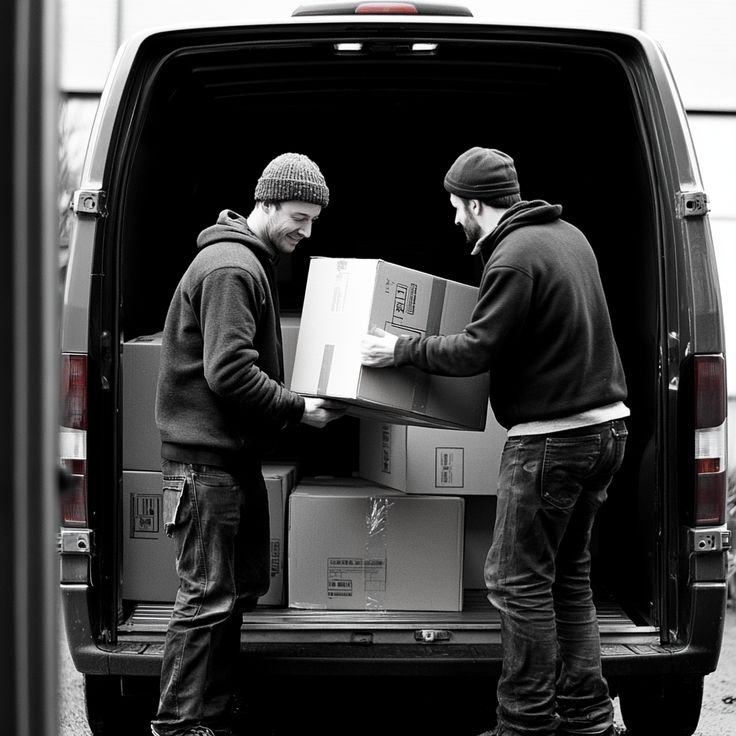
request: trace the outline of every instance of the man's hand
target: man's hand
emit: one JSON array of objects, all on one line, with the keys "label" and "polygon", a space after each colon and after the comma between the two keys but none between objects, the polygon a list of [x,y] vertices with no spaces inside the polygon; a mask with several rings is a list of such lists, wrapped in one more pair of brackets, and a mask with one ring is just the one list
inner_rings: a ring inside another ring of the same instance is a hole
[{"label": "man's hand", "polygon": [[375,328],[372,333],[366,334],[361,342],[361,361],[364,366],[373,367],[387,367],[395,365],[394,358],[394,349],[398,338],[395,336],[379,328]]},{"label": "man's hand", "polygon": [[322,428],[332,421],[339,418],[345,414],[347,407],[344,403],[327,399],[322,399],[311,397],[304,397],[305,407],[301,422],[307,425],[318,428]]}]

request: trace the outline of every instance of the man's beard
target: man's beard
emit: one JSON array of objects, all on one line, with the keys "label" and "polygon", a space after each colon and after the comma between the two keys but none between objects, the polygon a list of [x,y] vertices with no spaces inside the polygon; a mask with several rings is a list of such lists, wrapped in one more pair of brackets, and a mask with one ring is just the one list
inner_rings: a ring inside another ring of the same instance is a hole
[{"label": "man's beard", "polygon": [[463,226],[463,230],[466,238],[466,242],[473,247],[476,245],[482,234],[480,227],[477,222],[470,222]]}]

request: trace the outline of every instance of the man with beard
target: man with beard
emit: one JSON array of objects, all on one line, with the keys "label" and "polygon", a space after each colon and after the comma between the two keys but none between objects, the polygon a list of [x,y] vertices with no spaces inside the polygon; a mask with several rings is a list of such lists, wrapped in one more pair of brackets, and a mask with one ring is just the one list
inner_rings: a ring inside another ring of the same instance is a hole
[{"label": "man with beard", "polygon": [[614,733],[612,701],[601,668],[598,625],[590,583],[590,537],[596,514],[606,499],[609,483],[623,461],[627,432],[626,382],[594,253],[583,232],[561,218],[562,207],[540,200],[522,201],[514,159],[499,150],[475,147],[458,156],[443,180],[455,213],[455,223],[463,227],[472,254],[480,254],[483,264],[478,300],[469,324],[460,334],[424,337],[391,335],[379,330],[363,337],[362,364],[373,367],[412,365],[429,373],[460,377],[488,372],[490,404],[498,421],[509,432],[500,463],[496,520],[484,571],[489,600],[499,612],[503,647],[502,671],[497,686],[496,736],[609,736]]}]

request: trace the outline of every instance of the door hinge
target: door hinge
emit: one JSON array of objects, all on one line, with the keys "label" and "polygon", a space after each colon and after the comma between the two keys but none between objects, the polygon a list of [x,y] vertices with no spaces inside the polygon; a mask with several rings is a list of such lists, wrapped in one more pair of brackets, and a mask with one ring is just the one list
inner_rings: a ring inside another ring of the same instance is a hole
[{"label": "door hinge", "polygon": [[103,217],[107,215],[106,204],[106,192],[102,190],[76,190],[73,195],[70,207],[76,214],[88,214]]},{"label": "door hinge", "polygon": [[708,213],[709,209],[709,202],[707,194],[701,191],[679,191],[676,200],[677,215],[679,218],[702,217]]},{"label": "door hinge", "polygon": [[687,530],[688,538],[688,551],[692,553],[717,552],[731,549],[731,534],[729,530],[716,527],[704,528],[690,528]]}]

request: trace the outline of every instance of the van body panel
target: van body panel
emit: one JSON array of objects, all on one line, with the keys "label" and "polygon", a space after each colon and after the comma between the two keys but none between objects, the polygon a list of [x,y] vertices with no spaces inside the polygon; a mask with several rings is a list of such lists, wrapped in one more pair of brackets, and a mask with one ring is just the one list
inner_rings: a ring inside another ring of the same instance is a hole
[{"label": "van body panel", "polygon": [[[724,355],[722,305],[704,191],[684,112],[663,51],[648,35],[636,31],[491,25],[468,17],[300,17],[279,21],[203,28],[172,28],[138,34],[120,49],[100,103],[83,172],[81,188],[107,194],[104,214],[75,213],[63,316],[62,351],[89,355],[88,515],[97,545],[89,554],[90,585],[62,586],[70,646],[76,667],[85,674],[121,677],[126,684],[158,674],[171,601],[149,602],[126,598],[122,593],[125,503],[121,480],[125,467],[122,449],[126,411],[121,355],[125,342],[160,331],[171,294],[194,252],[195,237],[226,207],[247,214],[251,205],[251,183],[281,146],[303,151],[318,161],[334,194],[308,245],[279,268],[282,310],[299,313],[310,255],[377,258],[476,286],[479,269],[460,250],[441,176],[461,149],[489,144],[514,153],[525,197],[563,202],[563,216],[582,228],[596,251],[629,386],[630,434],[627,455],[595,532],[594,567],[604,666],[614,691],[634,677],[704,676],[717,666],[723,627],[726,549],[689,550],[686,542],[695,487],[692,365],[695,355]],[[260,674],[363,674],[495,676],[500,670],[500,624],[482,591],[466,590],[462,612],[320,611],[263,608],[245,616],[240,651]],[[276,460],[298,459],[305,474],[352,475],[357,469],[357,418],[314,439],[298,434],[285,438]],[[495,500],[467,496],[466,518],[493,520]],[[435,51],[413,52],[412,42],[437,44]],[[358,51],[341,51],[340,42],[362,43]]]}]

